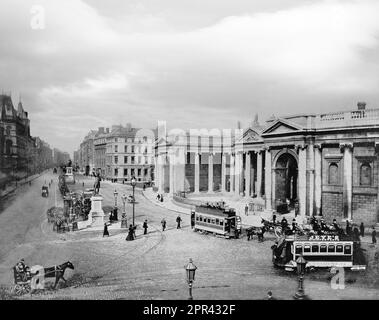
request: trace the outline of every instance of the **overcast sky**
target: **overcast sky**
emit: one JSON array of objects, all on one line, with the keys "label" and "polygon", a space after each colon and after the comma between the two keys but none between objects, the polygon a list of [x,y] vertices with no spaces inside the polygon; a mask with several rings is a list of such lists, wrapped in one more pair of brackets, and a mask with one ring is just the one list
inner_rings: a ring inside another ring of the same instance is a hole
[{"label": "overcast sky", "polygon": [[[11,91],[15,105],[21,93],[25,109],[30,114],[32,135],[39,136],[55,147],[71,152],[76,149],[87,132],[98,127],[130,122],[139,127],[155,128],[158,120],[166,120],[168,128],[235,128],[239,119],[246,126],[258,112],[261,122],[273,114],[315,113],[355,109],[357,101],[366,101],[369,108],[379,108],[379,1],[235,0],[35,0],[1,0],[0,23],[0,90]],[[45,9],[45,28],[36,30],[31,27],[32,7],[37,3]]]}]

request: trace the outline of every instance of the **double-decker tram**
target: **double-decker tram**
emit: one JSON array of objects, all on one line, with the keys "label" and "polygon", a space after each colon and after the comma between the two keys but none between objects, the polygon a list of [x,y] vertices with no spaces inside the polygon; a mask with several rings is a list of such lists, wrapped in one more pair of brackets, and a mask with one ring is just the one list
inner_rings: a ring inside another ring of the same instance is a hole
[{"label": "double-decker tram", "polygon": [[195,210],[192,214],[192,225],[195,231],[199,231],[211,233],[222,236],[226,238],[238,238],[241,230],[240,217],[236,215],[235,209],[225,207],[224,203],[220,202],[222,203],[210,204],[209,203],[202,205],[196,206]]},{"label": "double-decker tram", "polygon": [[366,267],[366,262],[361,248],[359,242],[353,240],[351,237],[338,235],[312,235],[298,236],[296,235],[284,236],[278,240],[276,244],[272,246],[273,262],[275,266],[282,267],[289,271],[296,269],[296,261],[298,257],[302,255],[307,262],[307,268],[324,268],[339,267],[348,268],[352,270],[364,270]]}]

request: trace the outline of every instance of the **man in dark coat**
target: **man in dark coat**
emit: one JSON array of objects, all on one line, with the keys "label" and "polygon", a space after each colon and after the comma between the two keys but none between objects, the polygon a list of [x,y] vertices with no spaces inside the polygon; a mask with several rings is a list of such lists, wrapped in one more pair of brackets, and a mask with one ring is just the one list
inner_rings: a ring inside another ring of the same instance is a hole
[{"label": "man in dark coat", "polygon": [[145,220],[143,224],[144,232],[144,234],[147,234],[148,225],[147,224],[147,220]]},{"label": "man in dark coat", "polygon": [[134,235],[135,227],[134,228],[132,224],[130,224],[128,232],[128,237],[127,235],[126,241],[131,241],[135,239]]},{"label": "man in dark coat", "polygon": [[162,227],[162,231],[165,231],[166,227],[166,220],[163,218],[161,221]]},{"label": "man in dark coat", "polygon": [[177,225],[177,229],[180,229],[181,228],[181,224],[182,218],[181,220],[180,214],[176,219]]},{"label": "man in dark coat", "polygon": [[364,237],[365,228],[363,222],[361,222],[360,227],[360,236],[363,237]]},{"label": "man in dark coat", "polygon": [[372,228],[372,235],[371,233],[372,237],[372,244],[376,244],[377,240],[376,242],[376,231],[374,225]]},{"label": "man in dark coat", "polygon": [[353,230],[353,233],[354,241],[360,241],[360,233],[358,227],[355,226]]},{"label": "man in dark coat", "polygon": [[346,220],[346,234],[349,235],[350,235],[352,230],[350,224],[348,220]]},{"label": "man in dark coat", "polygon": [[106,223],[104,223],[103,237],[106,236],[110,237],[109,236],[108,227]]}]

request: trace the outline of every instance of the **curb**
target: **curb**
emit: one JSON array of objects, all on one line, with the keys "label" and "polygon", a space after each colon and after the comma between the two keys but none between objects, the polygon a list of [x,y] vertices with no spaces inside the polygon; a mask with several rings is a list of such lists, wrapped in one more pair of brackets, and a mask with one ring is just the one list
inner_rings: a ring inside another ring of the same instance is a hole
[{"label": "curb", "polygon": [[191,214],[180,211],[172,209],[170,209],[164,206],[160,205],[147,197],[144,192],[143,190],[142,192],[141,192],[144,197],[149,201],[155,205],[157,206],[173,212],[176,212],[182,214],[189,215]]}]

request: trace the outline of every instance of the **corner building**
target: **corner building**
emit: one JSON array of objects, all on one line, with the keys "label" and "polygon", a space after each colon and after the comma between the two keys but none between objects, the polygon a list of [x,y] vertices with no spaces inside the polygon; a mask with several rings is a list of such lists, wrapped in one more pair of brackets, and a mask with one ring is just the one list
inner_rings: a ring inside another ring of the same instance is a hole
[{"label": "corner building", "polygon": [[185,132],[180,135],[167,135],[156,140],[155,151],[156,176],[155,181],[158,192],[165,192],[174,195],[184,191],[190,195],[203,193],[235,196],[246,202],[262,201],[265,211],[279,212],[282,205],[290,202],[290,208],[297,211],[302,218],[321,215],[327,220],[363,222],[368,226],[378,223],[379,216],[379,109],[366,109],[366,103],[358,103],[358,109],[352,111],[317,114],[294,115],[277,118],[272,116],[264,125],[259,125],[257,117],[248,128],[241,130],[232,130],[231,134],[224,134],[225,131],[213,130],[215,134],[208,135]]}]

